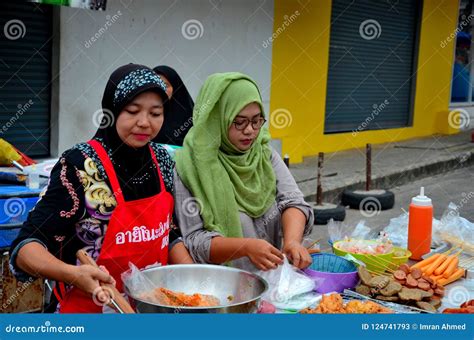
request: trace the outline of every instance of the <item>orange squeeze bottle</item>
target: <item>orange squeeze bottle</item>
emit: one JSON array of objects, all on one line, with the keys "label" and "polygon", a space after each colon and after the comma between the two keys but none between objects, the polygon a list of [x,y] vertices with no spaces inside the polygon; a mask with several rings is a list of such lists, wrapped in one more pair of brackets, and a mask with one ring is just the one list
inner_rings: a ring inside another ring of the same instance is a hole
[{"label": "orange squeeze bottle", "polygon": [[431,251],[432,231],[433,210],[432,201],[431,199],[424,195],[424,187],[421,187],[419,196],[413,197],[409,209],[408,234],[408,250],[412,252],[411,260],[421,260],[423,256]]}]

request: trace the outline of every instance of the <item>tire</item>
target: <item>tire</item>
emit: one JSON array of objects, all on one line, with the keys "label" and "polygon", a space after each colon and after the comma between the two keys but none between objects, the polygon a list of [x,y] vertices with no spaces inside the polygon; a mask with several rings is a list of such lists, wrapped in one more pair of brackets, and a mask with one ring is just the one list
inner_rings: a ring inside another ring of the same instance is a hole
[{"label": "tire", "polygon": [[348,206],[353,209],[365,210],[374,211],[374,210],[378,211],[385,210],[393,208],[395,201],[395,196],[393,192],[384,190],[376,190],[366,191],[360,190],[358,191],[346,190],[343,191],[341,201],[343,206]]},{"label": "tire", "polygon": [[346,214],[345,207],[338,205],[331,204],[327,203],[323,203],[323,205],[319,206],[314,203],[312,205],[315,217],[314,224],[319,225],[326,225],[330,219],[337,221],[344,221]]}]

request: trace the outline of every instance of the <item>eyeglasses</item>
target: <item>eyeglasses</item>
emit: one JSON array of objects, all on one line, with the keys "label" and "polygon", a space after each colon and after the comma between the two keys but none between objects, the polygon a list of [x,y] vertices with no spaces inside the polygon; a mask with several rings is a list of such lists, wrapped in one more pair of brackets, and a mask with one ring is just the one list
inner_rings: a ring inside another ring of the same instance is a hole
[{"label": "eyeglasses", "polygon": [[235,120],[232,122],[237,130],[241,131],[245,130],[248,126],[250,123],[254,130],[258,130],[265,124],[266,120],[265,118],[261,117],[255,120],[251,120],[247,118],[239,118]]}]

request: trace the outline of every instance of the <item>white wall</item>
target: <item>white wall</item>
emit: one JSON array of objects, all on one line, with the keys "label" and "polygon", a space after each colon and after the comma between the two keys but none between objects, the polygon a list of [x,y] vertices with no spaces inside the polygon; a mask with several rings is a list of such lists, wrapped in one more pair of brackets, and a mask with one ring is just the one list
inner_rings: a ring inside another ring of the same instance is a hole
[{"label": "white wall", "polygon": [[[58,149],[60,153],[78,142],[88,140],[96,130],[92,120],[93,113],[100,109],[102,94],[107,80],[112,71],[119,66],[131,62],[144,64],[153,67],[159,64],[167,64],[178,70],[194,99],[208,75],[215,72],[238,71],[248,74],[255,79],[260,86],[265,106],[268,113],[269,92],[271,73],[271,46],[264,48],[261,44],[271,36],[273,27],[273,1],[233,0],[108,0],[106,13],[65,7],[60,8],[60,49]],[[198,20],[202,25],[202,36],[194,40],[186,39],[182,33],[183,24],[190,19]],[[90,40],[96,33],[98,37],[95,42]]]}]

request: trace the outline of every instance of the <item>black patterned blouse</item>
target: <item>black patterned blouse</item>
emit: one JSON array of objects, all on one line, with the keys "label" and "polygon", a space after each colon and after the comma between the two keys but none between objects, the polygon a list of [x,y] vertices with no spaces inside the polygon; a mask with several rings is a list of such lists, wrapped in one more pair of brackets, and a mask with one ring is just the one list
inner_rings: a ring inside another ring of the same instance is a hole
[{"label": "black patterned blouse", "polygon": [[[19,280],[24,281],[28,280],[30,276],[18,269],[15,264],[17,252],[24,245],[32,241],[37,241],[44,245],[52,254],[70,264],[77,264],[75,256],[78,249],[85,249],[95,260],[99,255],[109,220],[116,206],[116,201],[107,176],[100,160],[92,147],[86,143],[80,143],[64,153],[52,170],[48,186],[33,210],[29,213],[28,218],[18,236],[11,246],[11,270]],[[143,166],[149,167],[148,171],[142,172],[139,178],[132,177],[126,184],[121,183],[124,199],[128,201],[147,197],[159,193],[160,189],[158,183],[151,183],[156,180],[156,176],[146,176],[152,172],[156,173],[156,165],[152,162]],[[166,150],[158,144],[150,143],[156,156],[165,185],[167,191],[173,193],[173,171],[174,163]],[[179,238],[179,231],[174,225],[170,233],[170,248]],[[133,190],[141,187],[157,189],[145,191],[145,195],[139,190]],[[109,151],[104,145],[115,168],[116,165]]]}]

